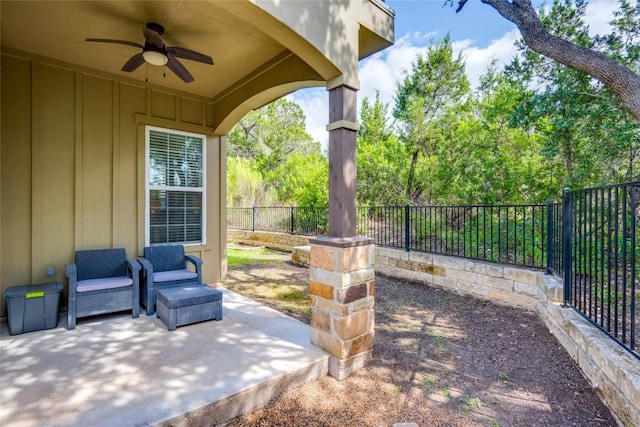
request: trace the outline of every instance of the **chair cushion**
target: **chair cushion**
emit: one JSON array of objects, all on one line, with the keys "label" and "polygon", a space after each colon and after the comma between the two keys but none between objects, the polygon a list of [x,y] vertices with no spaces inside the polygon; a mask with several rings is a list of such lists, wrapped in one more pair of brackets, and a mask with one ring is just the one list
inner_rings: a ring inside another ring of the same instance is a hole
[{"label": "chair cushion", "polygon": [[93,279],[85,280],[77,281],[76,292],[83,292],[92,291],[125,287],[129,286],[133,284],[133,280],[128,277],[111,277],[109,278]]},{"label": "chair cushion", "polygon": [[193,285],[159,290],[157,296],[158,302],[164,304],[168,309],[173,309],[192,306],[211,302],[222,301],[222,292],[216,289],[211,288],[206,285]]},{"label": "chair cushion", "polygon": [[197,279],[198,276],[196,272],[191,271],[187,269],[180,269],[182,270],[177,270],[158,272],[154,272],[153,277],[153,282],[166,282],[171,281],[186,280]]}]

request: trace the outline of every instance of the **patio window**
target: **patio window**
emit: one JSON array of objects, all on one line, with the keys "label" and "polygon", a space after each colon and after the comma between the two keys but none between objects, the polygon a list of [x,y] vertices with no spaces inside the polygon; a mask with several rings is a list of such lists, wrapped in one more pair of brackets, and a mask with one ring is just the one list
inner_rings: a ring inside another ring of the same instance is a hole
[{"label": "patio window", "polygon": [[205,135],[177,131],[147,126],[146,131],[146,220],[146,245],[173,244],[205,244],[205,172],[203,165],[205,154]]}]

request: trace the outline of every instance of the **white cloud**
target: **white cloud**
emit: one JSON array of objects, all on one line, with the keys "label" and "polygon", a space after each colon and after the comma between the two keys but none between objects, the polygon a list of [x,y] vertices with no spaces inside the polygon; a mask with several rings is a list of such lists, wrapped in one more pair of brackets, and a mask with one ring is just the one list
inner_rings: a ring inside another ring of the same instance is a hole
[{"label": "white cloud", "polygon": [[473,88],[477,87],[481,76],[485,73],[492,62],[496,60],[496,65],[499,69],[510,62],[516,56],[517,52],[515,42],[520,36],[518,29],[513,29],[502,36],[501,38],[491,41],[487,47],[478,47],[473,45],[473,41],[468,39],[454,42],[453,47],[456,54],[460,52],[465,60],[467,75]]},{"label": "white cloud", "polygon": [[589,32],[591,36],[598,35],[596,34],[602,35],[607,33],[610,31],[611,27],[609,23],[614,17],[614,13],[617,8],[617,2],[610,0],[591,0],[586,8],[585,15],[585,20],[589,25]]},{"label": "white cloud", "polygon": [[329,109],[328,104],[328,92],[323,88],[312,88],[310,89],[304,89],[287,96],[286,98],[300,105],[306,116],[306,129],[309,134],[325,148],[328,144],[328,132],[325,130],[328,122]]},{"label": "white cloud", "polygon": [[[375,96],[375,91],[379,90],[381,101],[389,104],[392,110],[397,85],[404,77],[406,71],[410,69],[412,63],[418,55],[425,55],[430,44],[435,41],[434,34],[412,33],[399,38],[393,46],[363,61],[359,68],[360,89],[358,93],[359,103],[365,96],[372,100]],[[477,85],[480,76],[484,73],[493,59],[497,60],[499,65],[509,62],[515,54],[516,50],[513,44],[517,36],[517,31],[513,30],[506,34],[502,38],[492,41],[486,48],[475,46],[472,40],[466,40],[453,42],[456,53],[461,51],[467,64],[467,74],[473,86]],[[326,90],[315,88],[298,91],[288,97],[300,105],[307,116],[307,130],[312,136],[326,147],[328,136],[326,129],[328,117],[328,95]]]}]

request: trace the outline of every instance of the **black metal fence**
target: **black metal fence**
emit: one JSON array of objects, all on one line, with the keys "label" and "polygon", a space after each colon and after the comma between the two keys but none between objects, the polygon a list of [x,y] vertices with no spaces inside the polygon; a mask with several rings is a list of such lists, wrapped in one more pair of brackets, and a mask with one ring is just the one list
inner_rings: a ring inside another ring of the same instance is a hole
[{"label": "black metal fence", "polygon": [[324,207],[254,207],[252,208],[227,208],[227,228],[242,230],[277,232],[309,236],[316,236],[325,235],[328,231],[328,208]]},{"label": "black metal fence", "polygon": [[546,213],[547,205],[498,205],[494,206],[393,206],[357,208],[357,234],[374,238],[377,245],[401,248],[410,251],[419,251],[536,268],[546,268],[547,255],[546,250]]},{"label": "black metal fence", "polygon": [[[545,270],[563,277],[565,302],[639,358],[640,326],[636,311],[640,301],[640,240],[638,224],[640,213],[640,181],[625,184],[575,191],[565,191],[562,202],[530,205],[464,206],[396,206],[358,207],[356,214],[356,231],[358,235],[371,237],[380,246],[460,257]],[[325,235],[328,230],[328,207],[257,207],[253,208],[228,208],[228,229],[281,232],[309,236]]]},{"label": "black metal fence", "polygon": [[575,191],[565,191],[563,199],[563,269],[565,302],[639,358],[640,326],[636,311],[640,303],[640,284],[638,274],[640,270],[640,231],[637,224],[640,213],[640,182]]}]

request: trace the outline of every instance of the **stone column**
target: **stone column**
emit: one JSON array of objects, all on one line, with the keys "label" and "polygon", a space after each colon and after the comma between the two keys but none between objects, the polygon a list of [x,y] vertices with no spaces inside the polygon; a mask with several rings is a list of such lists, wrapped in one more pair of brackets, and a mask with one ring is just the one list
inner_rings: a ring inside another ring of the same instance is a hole
[{"label": "stone column", "polygon": [[329,230],[328,237],[310,239],[311,342],[330,353],[329,373],[340,381],[366,364],[371,358],[374,341],[374,274],[373,263],[376,250],[372,239],[356,236],[356,134],[358,127],[356,120],[356,90],[348,86],[341,85],[329,90],[330,109],[328,130],[329,134]]},{"label": "stone column", "polygon": [[321,237],[310,240],[310,282],[309,287],[311,298],[311,342],[330,353],[329,374],[339,380],[346,378],[353,372],[364,366],[371,358],[374,341],[374,275],[373,262],[375,254],[375,246],[372,239],[361,237],[341,238]]}]

